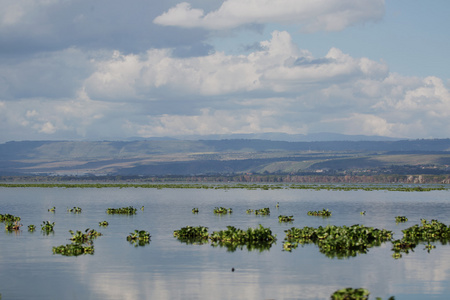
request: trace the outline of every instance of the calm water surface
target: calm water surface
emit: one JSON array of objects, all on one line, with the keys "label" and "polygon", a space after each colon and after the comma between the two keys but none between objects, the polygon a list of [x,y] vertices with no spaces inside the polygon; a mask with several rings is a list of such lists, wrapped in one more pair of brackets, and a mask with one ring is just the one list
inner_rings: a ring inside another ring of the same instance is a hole
[{"label": "calm water surface", "polygon": [[[290,252],[282,251],[282,243],[285,236],[284,230],[293,227],[360,224],[395,231],[395,238],[402,238],[401,230],[420,223],[420,219],[436,219],[450,225],[450,212],[449,191],[416,192],[284,190],[207,189],[81,188],[0,188],[0,213],[21,216],[23,227],[19,233],[9,233],[0,229],[0,291],[3,300],[8,299],[328,299],[333,292],[344,287],[365,288],[371,292],[371,299],[393,296],[397,299],[448,299],[450,295],[450,245],[438,245],[429,253],[420,245],[411,253],[397,260],[392,257],[391,242],[369,249],[368,253],[345,259],[327,258],[314,244],[300,247]],[[229,252],[224,248],[215,248],[210,245],[186,245],[173,238],[173,231],[185,226],[207,226],[210,231],[226,229],[227,224],[243,229],[260,225],[270,228],[277,236],[277,241],[268,252],[250,251],[246,249]],[[70,230],[83,230],[89,228],[96,229],[104,235],[94,240],[95,254],[70,257],[52,254],[52,247],[70,243]],[[150,231],[151,243],[142,247],[136,247],[126,241],[126,236],[135,229]],[[144,205],[145,211],[138,210],[135,216],[107,215],[105,209],[131,206],[138,208]],[[306,212],[326,208],[334,212],[330,218],[309,217]],[[54,234],[42,235],[39,225],[48,220],[55,223]],[[259,209],[266,207],[271,209],[271,216],[258,216],[246,213],[246,209]],[[231,207],[234,214],[223,216],[213,215],[215,206]],[[291,224],[279,224],[278,215],[294,215],[295,221]],[[410,221],[402,224],[395,224],[395,216],[406,215]],[[68,213],[66,208],[81,207],[83,211],[79,214]],[[38,226],[34,234],[26,231],[29,224]],[[110,222],[108,227],[99,227],[98,223],[104,220]],[[197,215],[190,211],[195,207],[200,209]],[[54,205],[56,213],[46,211]],[[360,211],[366,211],[366,215],[360,215]],[[281,207],[275,208],[277,201]]]}]

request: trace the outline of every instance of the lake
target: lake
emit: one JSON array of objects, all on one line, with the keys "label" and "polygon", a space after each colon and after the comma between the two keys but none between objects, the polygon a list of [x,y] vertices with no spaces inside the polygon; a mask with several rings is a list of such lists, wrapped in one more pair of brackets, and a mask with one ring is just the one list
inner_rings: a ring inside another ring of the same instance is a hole
[{"label": "lake", "polygon": [[[16,232],[0,229],[0,293],[3,299],[256,299],[329,299],[332,292],[345,287],[364,288],[370,291],[370,299],[395,297],[395,299],[448,299],[450,295],[450,246],[438,244],[428,253],[421,244],[400,259],[393,258],[392,243],[388,242],[369,249],[368,253],[342,259],[326,257],[314,244],[303,245],[291,251],[283,251],[284,230],[294,227],[362,224],[376,228],[392,230],[395,238],[401,238],[403,229],[420,223],[421,219],[435,219],[450,225],[450,190],[419,192],[402,192],[379,190],[369,191],[353,190],[349,191],[294,189],[261,190],[233,189],[119,188],[1,188],[0,190],[0,214],[10,214],[21,217],[22,229]],[[208,243],[200,245],[183,243],[173,237],[173,231],[186,226],[207,226],[210,232],[225,229],[229,225],[244,229],[260,225],[270,228],[277,237],[277,242],[267,251],[248,251],[245,247],[232,252],[223,247],[213,247]],[[52,253],[52,247],[71,243],[69,230],[84,232],[88,227],[104,234],[93,241],[95,251],[93,255],[67,256]],[[135,229],[148,231],[152,237],[150,243],[143,246],[136,246],[125,239]],[[139,208],[135,216],[106,214],[106,208],[129,207]],[[325,218],[307,215],[308,210],[318,211],[324,208],[332,211],[332,217]],[[40,226],[44,221],[55,222],[54,233],[42,234]],[[247,214],[246,209],[259,209],[269,207],[271,212],[269,216]],[[233,208],[233,213],[221,216],[213,213],[215,207]],[[278,215],[294,215],[293,223],[279,223]],[[408,222],[396,224],[395,216],[407,216]],[[72,207],[82,207],[82,213],[67,212]],[[37,225],[35,232],[29,232],[26,227],[31,224]],[[99,227],[99,221],[109,221],[109,227]],[[200,210],[196,215],[191,212],[194,206]],[[55,212],[47,211],[55,206]]]}]

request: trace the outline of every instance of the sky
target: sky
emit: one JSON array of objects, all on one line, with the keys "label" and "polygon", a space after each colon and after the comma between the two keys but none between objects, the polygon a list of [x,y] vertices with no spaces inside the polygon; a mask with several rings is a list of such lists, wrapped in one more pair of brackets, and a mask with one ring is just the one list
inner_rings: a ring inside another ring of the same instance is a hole
[{"label": "sky", "polygon": [[197,0],[187,1],[161,0],[0,0],[0,142],[27,140],[113,140],[156,137],[183,137],[198,135],[277,132],[291,134],[310,134],[326,132],[354,135],[372,135],[413,139],[450,137],[450,0]]}]

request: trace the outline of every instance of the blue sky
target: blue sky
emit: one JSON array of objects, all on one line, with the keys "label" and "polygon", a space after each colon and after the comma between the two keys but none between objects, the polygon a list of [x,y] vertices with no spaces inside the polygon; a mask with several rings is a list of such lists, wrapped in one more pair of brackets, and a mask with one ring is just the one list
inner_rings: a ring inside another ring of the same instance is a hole
[{"label": "blue sky", "polygon": [[347,134],[378,135],[402,138],[448,138],[450,133],[450,83],[449,66],[450,40],[448,36],[450,1],[360,0],[211,0],[177,1],[135,0],[128,3],[116,0],[26,0],[22,1],[0,0],[0,124],[2,131],[0,142],[12,140],[44,140],[121,139],[133,137],[185,137],[191,135],[279,132],[293,134],[328,132]]}]

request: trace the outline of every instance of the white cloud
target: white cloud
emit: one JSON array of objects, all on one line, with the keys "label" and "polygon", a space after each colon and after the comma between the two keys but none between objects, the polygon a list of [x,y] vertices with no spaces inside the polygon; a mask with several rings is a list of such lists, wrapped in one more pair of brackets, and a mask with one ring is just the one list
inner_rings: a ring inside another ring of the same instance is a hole
[{"label": "white cloud", "polygon": [[202,9],[192,8],[189,3],[183,2],[178,4],[154,19],[154,23],[167,26],[177,26],[191,28],[198,27],[216,30],[233,28],[247,24],[281,23],[286,24],[299,24],[305,31],[312,32],[321,30],[328,31],[338,31],[352,25],[381,19],[384,14],[384,0],[305,0],[301,1],[295,0],[225,0],[217,10],[206,13]]}]

